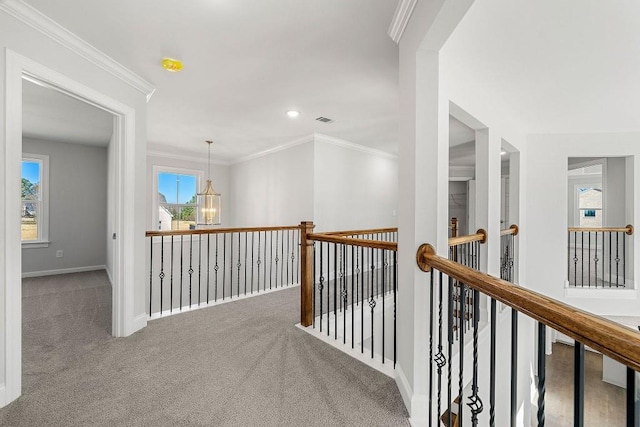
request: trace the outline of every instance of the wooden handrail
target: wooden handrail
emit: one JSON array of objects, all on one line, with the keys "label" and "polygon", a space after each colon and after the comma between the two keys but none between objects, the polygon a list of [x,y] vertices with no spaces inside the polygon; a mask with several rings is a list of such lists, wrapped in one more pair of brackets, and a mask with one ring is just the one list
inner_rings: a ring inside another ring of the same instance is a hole
[{"label": "wooden handrail", "polygon": [[464,266],[437,255],[432,245],[424,244],[417,250],[416,259],[419,267],[426,272],[434,268],[467,285],[564,334],[580,342],[637,371],[640,371],[640,333],[611,321],[563,303],[559,301],[500,279]]},{"label": "wooden handrail", "polygon": [[319,234],[332,235],[350,236],[372,234],[389,233],[398,231],[398,227],[391,227],[387,228],[370,229],[358,230],[336,231],[319,233]]},{"label": "wooden handrail", "polygon": [[148,231],[144,234],[147,237],[165,236],[186,235],[219,234],[225,233],[250,232],[268,231],[289,230],[296,230],[300,229],[300,225],[294,226],[282,226],[260,227],[250,227],[228,228],[197,229],[191,230],[177,230],[155,231]]},{"label": "wooden handrail", "polygon": [[519,229],[518,225],[512,224],[509,228],[501,230],[500,233],[501,236],[506,235],[514,235],[514,236],[518,235]]},{"label": "wooden handrail", "polygon": [[464,236],[452,237],[448,239],[448,246],[453,247],[451,246],[456,246],[472,242],[479,241],[481,244],[486,243],[487,237],[487,232],[483,229],[479,229],[475,234],[469,235]]},{"label": "wooden handrail", "polygon": [[568,227],[568,232],[623,232],[629,235],[633,235],[634,228],[632,225],[628,225],[624,228],[620,227],[599,227],[601,228],[595,227]]},{"label": "wooden handrail", "polygon": [[317,241],[341,244],[371,248],[382,249],[394,251],[397,251],[397,242],[389,242],[365,239],[359,239],[322,233],[313,233],[311,234],[307,234],[307,239],[313,241]]}]

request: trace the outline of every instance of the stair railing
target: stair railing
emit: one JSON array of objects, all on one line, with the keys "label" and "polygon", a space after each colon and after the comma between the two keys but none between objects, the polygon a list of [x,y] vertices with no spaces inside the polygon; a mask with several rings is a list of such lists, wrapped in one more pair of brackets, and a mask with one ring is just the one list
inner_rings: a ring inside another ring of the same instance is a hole
[{"label": "stair railing", "polygon": [[[640,333],[634,330],[578,309],[551,298],[473,269],[437,255],[432,245],[422,244],[416,253],[418,268],[430,274],[429,367],[430,380],[428,417],[437,426],[444,410],[452,415],[452,402],[459,395],[461,403],[456,420],[461,427],[464,419],[470,419],[471,425],[477,427],[480,414],[486,417],[488,425],[515,426],[518,413],[518,332],[518,316],[523,315],[537,321],[537,426],[545,426],[545,376],[546,332],[548,327],[575,339],[574,384],[574,426],[582,426],[584,422],[584,353],[586,345],[627,366],[627,426],[637,426],[636,375],[640,368]],[[461,336],[454,350],[453,299],[453,281],[461,283],[462,298],[468,293],[473,294],[473,325],[470,341],[464,339],[464,329],[460,329]],[[497,323],[496,302],[500,302],[512,308],[510,368],[500,367],[500,374],[496,365],[498,326],[503,330],[507,325]],[[479,342],[479,299],[481,293],[490,299],[490,318],[488,324],[490,339]],[[497,388],[510,390],[510,420],[502,419],[496,421],[496,392]],[[489,384],[479,385],[479,369],[489,370]],[[482,414],[487,401],[489,413]],[[472,369],[465,372],[465,364]],[[501,378],[506,380],[498,385]]]},{"label": "stair railing", "polygon": [[625,288],[627,283],[627,256],[628,236],[632,235],[634,230],[632,224],[625,227],[614,227],[592,228],[568,227],[568,266],[567,271],[569,286],[584,288]]},{"label": "stair railing", "polygon": [[301,227],[302,232],[301,269],[301,326],[314,328],[321,334],[363,355],[395,366],[396,358],[397,241],[397,228],[343,231],[339,232],[313,233],[313,222],[302,222]]},{"label": "stair railing", "polygon": [[148,266],[149,275],[148,298],[148,315],[154,318],[215,304],[223,301],[284,288],[298,284],[300,279],[300,267],[299,256],[301,232],[300,226],[225,228],[165,231],[148,231]]}]

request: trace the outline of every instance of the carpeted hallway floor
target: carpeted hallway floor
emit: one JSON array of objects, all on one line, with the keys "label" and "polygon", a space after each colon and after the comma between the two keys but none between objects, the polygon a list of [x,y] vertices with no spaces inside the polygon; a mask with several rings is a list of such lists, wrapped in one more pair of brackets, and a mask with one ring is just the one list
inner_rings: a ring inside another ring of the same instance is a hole
[{"label": "carpeted hallway floor", "polygon": [[408,426],[407,414],[394,381],[296,328],[299,310],[299,289],[295,288],[150,322],[148,327],[130,337],[115,339],[110,336],[111,294],[106,276],[103,271],[23,280],[23,396],[0,411],[0,426],[86,426],[90,425],[238,426]]}]

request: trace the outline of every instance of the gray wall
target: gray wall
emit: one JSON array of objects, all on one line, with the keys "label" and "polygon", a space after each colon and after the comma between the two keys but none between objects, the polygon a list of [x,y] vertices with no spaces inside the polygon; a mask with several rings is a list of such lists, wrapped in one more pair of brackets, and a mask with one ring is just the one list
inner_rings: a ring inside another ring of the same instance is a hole
[{"label": "gray wall", "polygon": [[[98,266],[104,266],[106,262],[107,188],[107,149],[105,148],[28,139],[23,139],[23,152],[49,155],[49,239],[51,243],[48,248],[22,248],[22,273],[28,273]],[[63,258],[56,258],[56,250],[63,250],[64,254]]]}]

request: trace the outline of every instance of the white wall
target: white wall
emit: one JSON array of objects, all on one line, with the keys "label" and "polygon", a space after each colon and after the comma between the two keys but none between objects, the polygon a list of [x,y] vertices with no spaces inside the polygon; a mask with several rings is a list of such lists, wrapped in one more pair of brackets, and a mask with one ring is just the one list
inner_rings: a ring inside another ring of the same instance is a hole
[{"label": "white wall", "polygon": [[[619,196],[614,196],[625,208],[624,218],[614,218],[623,223],[615,225],[637,224],[639,218],[637,203],[639,199],[637,171],[640,152],[640,133],[613,133],[602,134],[529,135],[527,145],[527,169],[536,172],[525,176],[527,190],[526,209],[527,215],[527,256],[526,261],[529,266],[525,281],[528,287],[582,309],[601,315],[640,315],[640,307],[636,290],[613,290],[607,293],[594,293],[587,290],[578,295],[565,296],[565,284],[567,272],[567,225],[568,193],[565,186],[557,185],[561,182],[567,182],[568,157],[616,157],[633,156],[617,162],[625,162],[625,169],[615,175],[626,174],[629,178],[624,186],[625,192],[624,203]],[[635,234],[632,239],[632,253],[627,255],[633,259],[633,252],[637,253],[639,240]],[[633,264],[633,270],[637,272],[637,259]],[[614,182],[622,176],[611,177]]]},{"label": "white wall", "polygon": [[397,227],[398,177],[398,166],[396,157],[376,152],[351,144],[333,142],[322,136],[316,136],[314,160],[314,219],[317,231],[327,231],[389,227]]},{"label": "white wall", "polygon": [[[114,206],[116,202],[116,187],[115,170],[113,166],[116,159],[116,140],[113,133],[107,149],[107,207]],[[107,274],[112,285],[115,271],[114,244],[112,224],[115,222],[115,213],[113,209],[107,209],[107,226],[105,230],[106,244],[106,258],[105,265]],[[114,127],[115,125],[115,118],[114,120]]]},{"label": "white wall", "polygon": [[[19,206],[20,160],[22,151],[21,116],[15,112],[20,109],[21,96],[19,78],[23,68],[36,69],[58,82],[63,82],[79,90],[92,99],[99,99],[123,114],[123,135],[119,135],[125,143],[119,155],[123,160],[119,174],[121,207],[121,216],[127,220],[119,225],[123,231],[118,237],[122,252],[119,279],[122,284],[121,307],[114,332],[120,335],[128,335],[146,325],[144,275],[144,260],[145,198],[136,196],[145,193],[146,131],[146,106],[148,91],[141,86],[133,87],[130,79],[117,77],[107,66],[93,62],[32,26],[4,11],[0,11],[0,87],[0,170],[2,175],[0,193],[0,306],[5,310],[0,319],[0,406],[17,398],[21,391],[21,299],[20,282],[21,248],[19,225]],[[5,8],[5,3],[0,1],[0,7]],[[109,224],[113,231],[115,224]]]},{"label": "white wall", "polygon": [[295,225],[301,222],[314,219],[314,146],[311,137],[308,142],[239,162],[230,166],[230,191],[233,195],[231,205],[233,216],[229,225],[236,227]]},{"label": "white wall", "polygon": [[[33,273],[87,267],[98,267],[106,265],[107,185],[107,148],[29,139],[23,139],[23,152],[49,155],[49,248],[22,248],[22,273]],[[56,258],[56,250],[63,250],[63,258]]]},{"label": "white wall", "polygon": [[[208,176],[208,164],[206,158],[200,159],[195,159],[174,158],[169,155],[162,155],[151,153],[147,158],[146,183],[146,191],[145,195],[146,207],[147,230],[157,230],[157,222],[154,223],[154,214],[152,211],[153,207],[157,205],[157,195],[154,189],[155,187],[154,166],[161,166],[198,171],[202,172],[203,180],[197,191],[201,191]],[[230,190],[230,167],[220,162],[215,162],[212,158],[211,171],[211,178],[214,190],[222,195],[221,204],[222,213],[221,216],[221,227],[225,227],[232,226],[234,214],[233,213],[233,201],[234,197]],[[203,149],[207,148],[203,144]]]}]

